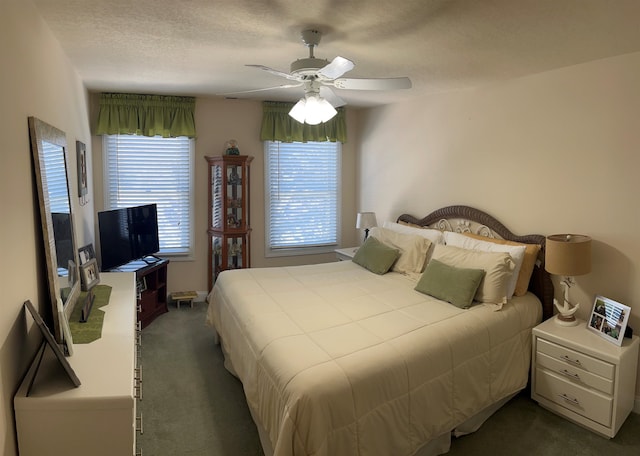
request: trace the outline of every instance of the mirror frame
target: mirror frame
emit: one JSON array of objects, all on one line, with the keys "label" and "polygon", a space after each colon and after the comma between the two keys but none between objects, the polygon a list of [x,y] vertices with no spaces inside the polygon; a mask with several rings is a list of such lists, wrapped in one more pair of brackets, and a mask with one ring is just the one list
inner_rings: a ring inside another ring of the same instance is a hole
[{"label": "mirror frame", "polygon": [[[78,258],[74,220],[69,181],[66,133],[34,117],[28,117],[31,147],[39,201],[42,231],[48,283],[53,322],[53,331],[56,342],[60,344],[65,343],[64,326],[68,326],[68,321],[80,293],[80,282],[78,272]],[[73,264],[69,271],[69,276],[71,283],[69,292],[64,303],[62,297],[60,283],[63,277],[58,276],[57,259],[53,222],[46,178],[43,142],[47,142],[61,147],[64,157],[67,192],[69,203],[71,236],[73,255]],[[67,341],[67,346],[71,345],[72,341]]]}]

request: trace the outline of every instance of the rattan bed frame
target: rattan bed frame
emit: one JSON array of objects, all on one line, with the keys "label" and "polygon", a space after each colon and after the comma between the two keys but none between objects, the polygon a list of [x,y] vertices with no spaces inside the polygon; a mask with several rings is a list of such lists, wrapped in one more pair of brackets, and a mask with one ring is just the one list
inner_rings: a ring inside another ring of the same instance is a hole
[{"label": "rattan bed frame", "polygon": [[492,238],[496,238],[530,244],[540,244],[541,248],[529,285],[529,290],[539,298],[542,304],[543,319],[549,319],[553,314],[553,307],[554,288],[549,274],[544,268],[545,236],[534,234],[519,236],[514,234],[500,222],[483,211],[467,206],[456,205],[439,209],[420,219],[408,214],[401,214],[396,221],[437,229],[444,231],[469,232]]}]

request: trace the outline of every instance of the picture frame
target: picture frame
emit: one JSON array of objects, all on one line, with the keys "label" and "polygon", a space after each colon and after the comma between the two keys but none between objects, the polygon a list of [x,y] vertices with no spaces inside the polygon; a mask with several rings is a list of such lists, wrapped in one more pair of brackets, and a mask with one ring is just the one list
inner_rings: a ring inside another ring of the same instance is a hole
[{"label": "picture frame", "polygon": [[94,249],[93,244],[90,243],[78,249],[79,262],[81,266],[85,264],[90,260],[96,258]]},{"label": "picture frame", "polygon": [[[75,387],[81,386],[81,382],[73,369],[65,357],[61,349],[55,341],[51,332],[44,322],[40,315],[29,299],[23,303],[28,310],[42,334],[44,341],[39,354],[38,367],[39,368],[47,344],[51,348],[60,364],[63,368],[67,376],[71,381]],[[28,390],[30,390],[36,375],[34,374]],[[27,391],[27,396],[29,395],[29,391]]]},{"label": "picture frame", "polygon": [[86,145],[80,141],[76,141],[77,163],[78,187],[78,197],[83,198],[88,194],[87,173],[86,150]]},{"label": "picture frame", "polygon": [[100,282],[97,260],[94,257],[85,263],[80,265],[80,271],[81,279],[82,291],[88,291]]},{"label": "picture frame", "polygon": [[623,341],[631,309],[630,307],[606,297],[597,295],[594,301],[593,308],[587,323],[588,330],[596,333],[608,341],[621,347]]}]

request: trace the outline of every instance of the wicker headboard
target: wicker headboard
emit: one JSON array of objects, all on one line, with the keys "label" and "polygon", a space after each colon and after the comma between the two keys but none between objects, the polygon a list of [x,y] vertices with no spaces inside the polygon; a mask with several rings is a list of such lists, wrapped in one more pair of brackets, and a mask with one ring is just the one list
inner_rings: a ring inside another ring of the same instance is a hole
[{"label": "wicker headboard", "polygon": [[450,206],[439,209],[420,219],[414,217],[408,214],[404,214],[398,217],[398,221],[445,231],[464,232],[469,232],[492,238],[496,238],[530,244],[540,244],[541,248],[536,265],[529,283],[529,290],[539,298],[542,304],[543,319],[549,319],[553,314],[553,306],[554,288],[549,274],[544,268],[545,236],[534,234],[518,236],[509,231],[504,225],[491,216],[480,210],[466,206]]}]

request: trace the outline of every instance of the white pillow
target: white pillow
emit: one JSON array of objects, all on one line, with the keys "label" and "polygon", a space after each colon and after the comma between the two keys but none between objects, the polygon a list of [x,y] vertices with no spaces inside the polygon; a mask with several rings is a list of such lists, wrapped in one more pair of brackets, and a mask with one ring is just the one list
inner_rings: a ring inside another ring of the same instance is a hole
[{"label": "white pillow", "polygon": [[386,245],[400,250],[400,256],[393,265],[391,270],[405,274],[414,273],[421,273],[424,268],[428,251],[431,244],[430,240],[423,237],[411,234],[405,234],[384,228],[376,227],[371,229],[370,235]]},{"label": "white pillow", "polygon": [[468,237],[458,233],[452,232],[445,232],[443,237],[446,245],[468,249],[489,252],[505,252],[510,254],[515,264],[512,276],[509,281],[507,289],[507,298],[510,299],[514,294],[520,270],[525,256],[526,246],[515,246],[502,244],[498,244]]},{"label": "white pillow", "polygon": [[474,299],[481,302],[494,304],[498,305],[498,311],[507,300],[507,287],[513,271],[514,266],[514,262],[511,257],[507,252],[485,252],[444,245],[435,245],[432,258],[448,265],[463,268],[481,269],[485,270],[485,275],[475,295]]},{"label": "white pillow", "polygon": [[395,222],[385,221],[383,225],[384,228],[400,233],[418,235],[430,240],[434,244],[444,244],[443,234],[440,230],[425,228],[418,228],[406,225],[399,224]]}]

